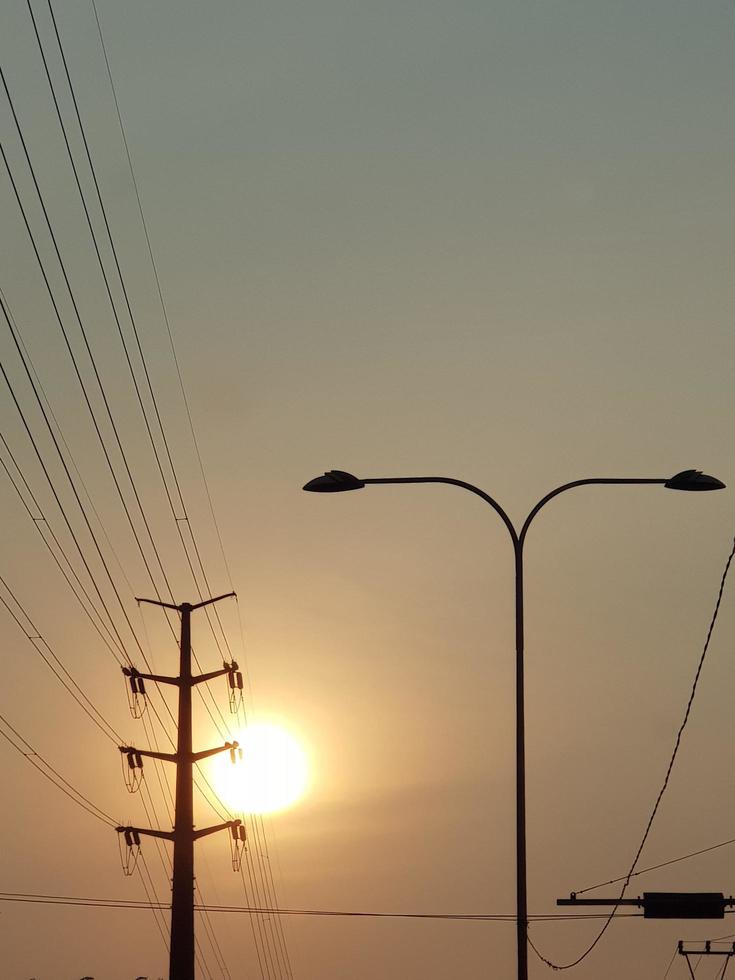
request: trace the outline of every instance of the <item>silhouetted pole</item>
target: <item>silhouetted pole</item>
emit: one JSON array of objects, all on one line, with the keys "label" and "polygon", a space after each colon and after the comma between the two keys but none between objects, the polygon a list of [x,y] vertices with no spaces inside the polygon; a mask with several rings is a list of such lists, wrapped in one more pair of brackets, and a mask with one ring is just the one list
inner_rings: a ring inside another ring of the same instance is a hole
[{"label": "silhouetted pole", "polygon": [[721,481],[694,470],[683,471],[670,478],[591,478],[574,481],[560,486],[543,497],[530,511],[519,533],[503,508],[489,494],[469,483],[454,478],[433,477],[358,478],[344,471],[332,470],[308,482],[302,489],[313,492],[328,493],[360,489],[369,484],[405,484],[438,483],[458,486],[480,497],[498,513],[510,535],[514,549],[515,565],[516,737],[516,871],[517,893],[517,980],[528,980],[528,921],[527,898],[526,825],[524,664],[524,609],[523,556],[525,540],[531,523],[544,505],[559,494],[575,487],[594,484],[618,485],[657,484],[673,489],[694,491],[722,489],[725,485]]},{"label": "silhouetted pole", "polygon": [[188,602],[180,605],[181,619],[177,756],[171,925],[170,980],[193,980],[195,956],[194,935],[194,847],[193,802],[192,717],[191,706],[192,683],[191,670],[191,606]]},{"label": "silhouetted pole", "polygon": [[236,742],[197,753],[192,752],[192,688],[197,684],[237,670],[237,664],[225,664],[223,669],[192,677],[191,666],[191,611],[235,595],[229,593],[197,604],[184,603],[177,605],[145,599],[139,601],[177,610],[181,616],[179,676],[175,677],[147,674],[124,668],[126,675],[178,686],[178,728],[177,749],[175,754],[141,750],[126,746],[120,746],[120,752],[152,757],[176,763],[175,825],[172,833],[143,828],[119,827],[117,832],[144,834],[173,841],[173,866],[169,980],[195,980],[194,885],[194,844],[197,839],[222,829],[239,825],[241,821],[237,820],[195,831],[193,823],[193,764],[205,758],[238,746]]}]

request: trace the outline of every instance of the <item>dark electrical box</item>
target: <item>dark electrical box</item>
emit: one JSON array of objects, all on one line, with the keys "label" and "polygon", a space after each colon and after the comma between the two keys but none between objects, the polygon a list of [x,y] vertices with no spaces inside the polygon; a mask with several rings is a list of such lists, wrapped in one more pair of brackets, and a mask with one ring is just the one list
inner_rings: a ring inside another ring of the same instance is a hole
[{"label": "dark electrical box", "polygon": [[644,918],[673,919],[724,919],[725,900],[723,893],[687,893],[645,892],[643,898]]}]

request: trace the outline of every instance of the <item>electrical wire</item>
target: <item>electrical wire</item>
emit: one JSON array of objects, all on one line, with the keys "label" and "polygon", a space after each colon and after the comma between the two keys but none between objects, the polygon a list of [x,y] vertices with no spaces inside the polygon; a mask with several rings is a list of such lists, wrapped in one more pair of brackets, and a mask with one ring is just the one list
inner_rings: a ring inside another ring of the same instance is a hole
[{"label": "electrical wire", "polygon": [[[145,856],[141,849],[140,856],[140,861],[136,864],[146,896],[148,906],[150,907],[164,946],[167,952],[171,952],[166,934],[166,926],[165,919],[163,915],[162,906],[158,898],[157,892],[145,859]],[[154,896],[151,900],[151,894]],[[148,885],[146,882],[147,877]]]},{"label": "electrical wire", "polygon": [[[105,208],[104,205],[85,134],[83,128],[77,102],[57,26],[53,8],[49,0],[49,8],[53,22],[56,35],[64,65],[64,68],[67,78],[75,108],[79,124],[108,234],[115,259],[116,266],[118,270],[128,310],[133,324],[136,340],[148,383],[150,393],[155,409],[161,431],[168,456],[172,472],[179,493],[180,500],[184,510],[185,520],[189,529],[195,554],[200,568],[200,570],[209,594],[211,595],[211,589],[206,575],[206,572],[204,568],[201,553],[192,528],[189,522],[185,509],[182,495],[178,480],[169,452],[165,434],[158,410],[157,404],[155,400],[155,395],[151,384],[143,352],[136,328],[124,281],[123,279],[115,251],[114,240],[112,238]],[[126,467],[127,475],[128,475],[131,486],[138,502],[138,504],[141,516],[148,531],[149,537],[151,544],[157,557],[158,563],[164,576],[164,580],[166,580],[165,572],[159,556],[138,496],[134,481],[129,467],[128,467],[123,448],[116,430],[115,424],[113,420],[99,374],[92,353],[78,310],[57,244],[39,187],[36,180],[23,135],[20,129],[19,121],[3,75],[3,82],[6,90],[6,93],[11,104],[11,107],[27,160],[63,274],[63,273],[69,293],[94,371],[100,391],[100,393],[106,406],[109,420],[117,440],[118,447]],[[27,4],[34,28],[44,64],[44,66],[59,120],[64,135],[64,139],[67,147],[67,152],[69,153],[70,162],[74,171],[78,189],[82,200],[89,227],[97,253],[98,260],[100,264],[100,268],[105,280],[107,291],[113,308],[113,312],[118,326],[118,329],[123,344],[134,384],[142,409],[147,428],[149,429],[149,434],[156,458],[158,459],[157,450],[156,451],[155,440],[154,441],[148,425],[148,420],[145,411],[145,408],[141,399],[135,375],[127,350],[123,334],[122,334],[122,328],[114,306],[114,302],[104,268],[79,177],[75,165],[53,84],[46,60],[33,12],[30,2]],[[100,431],[95,420],[93,411],[86,395],[86,390],[74,360],[73,351],[68,343],[68,340],[65,335],[65,339],[67,339],[67,346],[75,364],[76,372],[86,399],[87,398],[87,403],[93,418],[99,436],[100,442],[108,462],[108,466],[116,486],[121,502],[128,518],[131,529],[136,540],[141,555],[155,589],[155,582],[151,571],[149,567],[140,541],[137,536],[137,533],[123,496],[121,488],[114,471],[111,461],[109,457]],[[63,326],[35,242],[31,233],[29,225],[22,207],[16,186],[13,180],[12,173],[10,172],[8,162],[3,153],[11,181],[16,192],[16,196],[25,221],[34,249],[39,260],[39,264],[41,265],[42,272],[46,281],[52,301],[57,314],[57,319],[58,319],[63,332]],[[206,476],[203,467],[200,451],[196,443],[196,437],[191,423],[191,416],[187,402],[186,402],[187,416],[188,416],[193,437],[195,441],[195,447],[220,545],[222,546],[222,540],[218,526],[216,525],[216,518],[212,507],[211,495],[206,481]],[[199,588],[197,577],[188,554],[182,535],[182,544],[184,544],[184,548],[197,589],[199,591],[200,597],[203,595],[201,589]],[[219,612],[215,610],[216,616],[224,641],[229,653],[229,644],[219,616]],[[142,654],[144,654],[131,623],[128,621],[128,625]],[[218,646],[219,640],[208,613],[207,618]],[[168,495],[168,488],[163,470],[159,460],[159,468],[163,482]],[[170,336],[175,361],[180,382],[182,382],[179,366],[175,356],[175,349],[173,348],[173,340]],[[261,851],[260,841],[258,841],[258,848],[257,848],[258,855],[261,863],[260,872],[263,875],[262,854],[260,853]],[[220,718],[225,725],[224,719],[213,697],[211,697]],[[209,789],[216,798],[216,794],[214,792],[205,777],[203,777],[205,782]],[[207,709],[216,727],[219,728],[207,705]],[[177,520],[177,526],[180,519],[178,519],[174,509],[172,508],[174,519]],[[163,699],[165,705],[170,716],[171,712],[166,700]],[[80,501],[78,500],[80,507],[87,521],[86,515]],[[207,800],[217,813],[217,807],[212,804],[211,799]],[[115,587],[108,569],[107,572],[114,589]],[[182,393],[186,401],[185,391],[183,390],[183,384],[182,384]],[[146,229],[146,236],[150,247],[150,241]],[[70,482],[71,482],[76,496],[76,489],[73,487],[73,482],[70,477]],[[226,564],[226,557],[224,556],[224,550],[222,549],[223,552],[223,558]],[[167,327],[170,335],[170,328],[167,320]],[[270,870],[266,864],[266,873]],[[95,9],[95,16],[98,20],[97,13]],[[200,789],[204,796],[207,798],[205,793]],[[100,558],[104,560],[100,552]],[[154,713],[157,717],[157,712],[154,710]],[[160,717],[158,719],[159,723],[161,723]],[[27,365],[26,366],[26,371],[28,371]],[[109,63],[108,63],[108,71],[109,71]],[[137,194],[137,187],[136,187],[136,194]],[[91,534],[91,527],[89,528]],[[98,21],[98,27],[99,27],[99,21]],[[105,55],[107,61],[106,52]],[[116,104],[117,100],[115,96]],[[17,346],[17,340],[16,340],[16,346]],[[118,602],[120,601],[118,596]],[[101,33],[101,28],[99,28]],[[158,278],[156,273],[156,278]],[[160,288],[160,283],[159,283],[159,288]],[[63,457],[62,457],[62,462],[63,462]],[[99,551],[99,546],[98,546],[98,551]],[[228,574],[229,574],[229,569],[228,569]],[[175,722],[175,719],[172,719]]]},{"label": "electrical wire", "polygon": [[[27,0],[27,6],[49,89],[93,245],[109,302],[136,391],[140,401],[140,396],[118,313],[75,161],[66,127],[31,3]],[[96,362],[84,327],[74,303],[75,310],[84,341],[106,412],[146,533],[162,575],[168,587],[168,580],[127,459]],[[89,401],[87,401],[104,454],[123,508],[151,582],[156,587],[154,578],[105,444]],[[6,92],[11,105],[16,126],[24,148],[28,165],[32,170],[31,163],[16,111],[6,84]],[[60,264],[61,259],[46,211],[44,206],[44,210]],[[64,53],[61,48],[62,61],[68,78],[68,70]],[[76,96],[70,84],[71,95],[78,115]],[[87,151],[86,136],[82,127],[82,136]],[[65,283],[70,290],[68,278],[64,272]],[[56,24],[52,8],[50,9],[56,31]],[[34,186],[39,190],[34,174]],[[96,174],[93,169],[93,176],[96,184]]]},{"label": "electrical wire", "polygon": [[0,729],[0,735],[48,780],[70,799],[92,816],[111,827],[116,827],[118,822],[78,790],[64,777],[42,756],[31,745],[5,717],[0,714],[0,720],[12,733],[15,739]]},{"label": "electrical wire", "polygon": [[[49,472],[3,364],[0,361],[0,369],[33,449],[82,562],[123,652],[124,659],[132,663],[126,651],[125,645],[84,553],[79,540]],[[82,505],[64,458],[37,391],[29,374],[33,389],[65,472],[76,498],[101,561],[121,606],[122,602],[117,591],[96,537]],[[0,308],[17,346],[17,336],[2,296],[0,294]],[[4,150],[0,143],[0,153],[6,161]],[[121,661],[113,654],[119,665]],[[28,371],[27,365],[23,362]]]},{"label": "electrical wire", "polygon": [[[211,597],[212,593],[194,531],[189,520],[181,488],[171,454],[162,419],[158,407],[147,366],[117,254],[114,241],[82,120],[53,10],[51,0],[47,1],[54,24],[54,28],[62,59],[78,122],[109,240],[134,333],[159,428],[184,515],[184,520],[187,524],[196,556],[206,589]],[[216,518],[199,448],[177,356],[157,270],[139,192],[110,65],[97,10],[93,2],[93,8],[114,100],[119,124],[127,157],[147,245],[164,317],[191,433],[211,513],[227,573],[231,577],[223,547],[222,538]],[[165,477],[150,429],[146,420],[146,425],[172,512],[179,534],[181,520],[177,515],[167,487]],[[282,929],[279,925],[280,934],[277,940],[281,955],[288,962],[288,954]],[[230,657],[231,650],[216,606],[214,612]],[[131,362],[127,359],[142,411],[145,417],[145,409],[135,380]],[[256,825],[260,871],[263,876],[263,860],[261,852],[262,848]],[[219,648],[219,642],[207,608],[205,612],[214,637]],[[227,725],[210,691],[209,693],[221,720],[227,730]],[[203,598],[190,560],[190,569],[199,594]],[[207,705],[207,710],[220,734],[222,732]],[[271,877],[271,892],[275,891],[268,863],[267,867]],[[290,962],[286,971],[292,976]],[[206,706],[204,695],[199,692],[203,702]],[[182,543],[186,552],[183,536]],[[81,185],[77,182],[81,194]]]},{"label": "electrical wire", "polygon": [[[252,908],[234,905],[204,905],[197,903],[194,907],[197,912],[253,914],[254,912],[282,916],[331,917],[336,918],[370,918],[492,922],[515,922],[518,918],[513,914],[479,914],[435,913],[394,913],[390,912],[311,909]],[[131,909],[148,909],[151,903],[125,899],[94,898],[75,896],[31,893],[0,892],[0,901],[34,902],[52,904]],[[528,916],[532,921],[545,922],[561,922],[604,918],[603,914],[537,915]],[[643,917],[643,913],[624,913],[621,918]],[[170,904],[158,903],[161,908],[167,910],[171,908]]]},{"label": "electrical wire", "polygon": [[[640,870],[635,872],[630,876],[631,878],[681,862],[689,859],[729,845],[735,844],[735,837],[718,843],[683,855]],[[590,891],[625,880],[626,876],[619,877],[573,892],[578,896]]]},{"label": "electrical wire", "polygon": [[[63,119],[30,0],[26,0],[38,46],[80,198],[128,367],[130,375],[164,489],[188,565],[200,599],[204,598],[180,526],[183,521],[187,524],[200,570],[210,597],[212,593],[195,536],[189,520],[182,493],[146,360],[111,228],[83,122],[51,0],[47,0],[57,42],[95,190],[129,317],[157,422],[184,516],[178,517],[169,488],[130,356],[83,190]],[[172,598],[171,588],[120,443],[118,438],[118,443],[145,527],[169,593]],[[223,651],[207,607],[205,613],[221,656]],[[156,593],[160,598],[131,520],[131,526]],[[226,647],[231,655],[226,635],[222,629],[218,611],[215,611]],[[111,415],[110,420],[117,437]]]},{"label": "electrical wire", "polygon": [[217,938],[211,918],[205,902],[201,887],[197,882],[195,886],[200,896],[200,904],[202,907],[202,923],[214,956],[218,968],[222,974],[224,980],[232,980],[230,972],[228,968],[222,952],[221,946]]},{"label": "electrical wire", "polygon": [[735,539],[723,569],[713,613],[711,618],[682,721],[677,732],[674,746],[663,781],[653,807],[641,840],[616,903],[596,937],[579,957],[566,964],[556,964],[542,954],[529,938],[529,943],[539,959],[550,968],[558,971],[573,968],[585,959],[594,949],[603,937],[616,915],[620,902],[624,896],[648,837],[669,781],[678,753],[683,733],[689,718],[713,632],[718,616],[730,567],[735,555]]},{"label": "electrical wire", "polygon": [[234,591],[231,574],[224,547],[222,535],[218,523],[187,396],[163,292],[134,167],[103,32],[95,1],[90,0],[93,11],[119,126],[146,244],[174,364],[189,427],[213,523],[219,544],[219,548],[231,590]]},{"label": "electrical wire", "polygon": [[117,745],[121,743],[121,738],[80,686],[37,629],[4,578],[0,574],[0,582],[25,618],[32,632],[29,632],[4,597],[0,594],[0,601],[42,659],[67,692],[77,703],[92,722],[108,740]]}]

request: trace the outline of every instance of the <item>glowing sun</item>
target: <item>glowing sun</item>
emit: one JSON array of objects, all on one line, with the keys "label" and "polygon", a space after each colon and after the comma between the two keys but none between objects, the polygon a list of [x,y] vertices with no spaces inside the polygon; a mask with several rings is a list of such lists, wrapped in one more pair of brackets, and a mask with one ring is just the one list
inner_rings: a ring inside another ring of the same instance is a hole
[{"label": "glowing sun", "polygon": [[271,723],[260,722],[250,724],[234,736],[240,745],[242,756],[233,764],[228,752],[216,757],[212,761],[213,782],[218,794],[230,809],[247,813],[268,813],[287,808],[298,800],[305,792],[308,781],[308,770],[306,756],[298,741],[284,729]]}]

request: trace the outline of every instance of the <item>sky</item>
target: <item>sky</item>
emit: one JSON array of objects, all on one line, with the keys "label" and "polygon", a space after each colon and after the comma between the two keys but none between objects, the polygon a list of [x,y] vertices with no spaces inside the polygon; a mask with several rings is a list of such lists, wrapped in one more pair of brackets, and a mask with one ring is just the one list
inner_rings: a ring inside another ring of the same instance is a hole
[{"label": "sky", "polygon": [[[297,806],[265,818],[249,857],[282,908],[409,913],[513,914],[515,910],[513,563],[509,537],[491,508],[453,486],[379,486],[344,495],[304,495],[302,484],[332,467],[367,476],[448,476],[472,482],[494,496],[518,523],[549,489],[580,477],[665,477],[694,466],[733,484],[734,141],[733,6],[712,0],[631,2],[419,0],[96,3],[170,326],[226,560],[222,556],[185,411],[90,0],[31,1],[35,14],[148,415],[153,411],[69,98],[49,11],[53,8],[182,495],[213,593],[238,592],[218,609],[231,652],[246,674],[245,711],[292,731],[310,760],[310,790]],[[548,505],[529,534],[526,555],[526,684],[529,912],[554,915],[556,898],[626,873],[641,840],[682,720],[735,530],[733,493],[686,494],[648,487],[580,487]],[[176,648],[162,612],[134,604],[153,589],[115,491],[7,175],[0,169],[0,285],[57,421],[88,514],[122,599],[119,608],[48,435],[5,321],[0,321],[0,357],[49,472],[48,484],[5,382],[0,393],[4,462],[12,450],[45,518],[33,521],[0,470],[0,574],[33,623],[24,632],[45,639],[116,732],[137,745],[158,722],[131,719],[121,672],[45,548],[38,526],[74,550],[50,486],[58,493],[136,666],[176,672]],[[58,125],[26,2],[9,0],[0,13],[0,60],[128,463],[177,603],[198,599],[146,433]],[[286,977],[285,947],[295,980],[513,977],[516,933],[512,922],[286,916],[210,913],[224,968],[199,925],[205,977]],[[75,805],[2,739],[1,878],[5,892],[145,900],[142,876],[123,877],[114,830]],[[731,761],[734,616],[732,585],[724,597],[677,762],[639,864],[645,867],[733,838]],[[0,712],[69,782],[117,822],[149,823],[139,795],[126,794],[117,751],[63,688],[3,606]],[[165,977],[168,955],[152,911],[1,903],[4,977]],[[730,935],[725,922],[615,921],[593,953],[567,975],[583,980],[687,976],[675,941]],[[5,94],[0,91],[0,137],[145,553],[153,559],[51,243]],[[735,850],[725,847],[632,880],[630,895],[659,890],[735,891]],[[216,834],[197,845],[197,882],[207,904],[247,906],[249,891],[232,869],[226,837]],[[554,962],[574,960],[596,936],[595,920],[533,923],[533,943]],[[217,669],[224,657],[200,613],[193,640],[204,670]],[[195,744],[219,744],[216,708],[195,700]],[[142,851],[159,897],[168,895],[166,856],[147,840]],[[146,784],[163,825],[167,818],[160,771],[148,766]],[[226,684],[218,679],[211,691],[229,725]],[[198,796],[197,826],[219,820]],[[531,953],[531,980],[552,973]],[[696,977],[717,975],[705,960]]]}]

